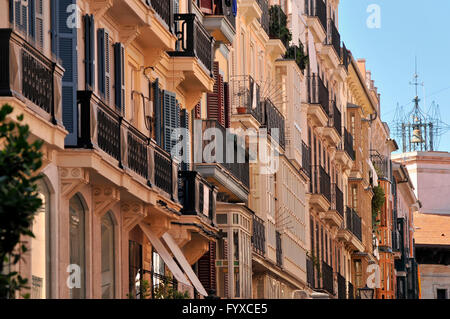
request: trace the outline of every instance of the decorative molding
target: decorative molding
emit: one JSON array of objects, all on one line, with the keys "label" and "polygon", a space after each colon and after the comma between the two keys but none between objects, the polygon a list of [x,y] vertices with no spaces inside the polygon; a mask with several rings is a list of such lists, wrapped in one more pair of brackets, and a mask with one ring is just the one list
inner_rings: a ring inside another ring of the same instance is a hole
[{"label": "decorative molding", "polygon": [[87,169],[79,168],[60,168],[61,186],[61,193],[63,197],[69,199],[75,195],[82,187],[86,186],[89,182],[89,173]]},{"label": "decorative molding", "polygon": [[100,218],[110,210],[116,203],[120,201],[120,193],[119,189],[115,187],[105,186],[94,186],[92,193],[93,193],[94,209],[94,213]]},{"label": "decorative molding", "polygon": [[121,41],[126,48],[131,42],[132,42],[140,35],[140,31],[138,26],[134,25],[124,25],[126,26],[121,26],[119,30],[120,38],[120,43]]},{"label": "decorative molding", "polygon": [[91,12],[95,17],[96,19],[100,20],[108,10],[112,7],[113,3],[113,0],[99,0],[101,1],[95,0],[97,1],[91,1],[89,2],[89,6],[91,10]]},{"label": "decorative molding", "polygon": [[121,208],[121,212],[123,217],[123,222],[124,228],[128,231],[132,230],[135,226],[141,222],[147,215],[146,206],[141,202],[122,202]]}]

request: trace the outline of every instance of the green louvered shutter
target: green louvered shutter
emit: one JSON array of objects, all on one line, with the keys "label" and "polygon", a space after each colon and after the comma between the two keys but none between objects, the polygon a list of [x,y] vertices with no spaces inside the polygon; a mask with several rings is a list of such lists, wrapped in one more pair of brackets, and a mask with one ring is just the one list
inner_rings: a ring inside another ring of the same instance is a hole
[{"label": "green louvered shutter", "polygon": [[153,91],[153,96],[155,123],[155,139],[157,144],[161,147],[163,147],[163,140],[162,142],[163,135],[162,128],[163,130],[162,119],[162,113],[163,115],[162,107],[162,103],[161,92],[159,84],[159,79],[157,79],[152,83]]},{"label": "green louvered shutter", "polygon": [[84,15],[85,35],[85,78],[86,90],[94,90],[95,82],[95,67],[94,69],[95,59],[95,26],[94,15]]},{"label": "green louvered shutter", "polygon": [[171,139],[171,135],[173,130],[180,127],[180,108],[175,93],[168,91],[163,91],[163,112],[164,134],[164,148],[167,152],[171,153],[172,148],[177,144],[177,141]]},{"label": "green louvered shutter", "polygon": [[117,109],[125,115],[125,73],[124,66],[125,68],[124,51],[124,46],[120,43],[116,43],[114,46],[114,59],[115,71],[114,76],[115,74],[115,104]]},{"label": "green louvered shutter", "polygon": [[35,10],[35,0],[28,0],[28,33],[30,37],[34,40],[36,35],[35,32],[35,17],[36,19]]},{"label": "green louvered shutter", "polygon": [[183,145],[183,149],[185,153],[182,154],[184,159],[185,156],[188,160],[187,162],[183,161],[181,165],[181,169],[184,171],[189,171],[191,168],[190,162],[191,154],[191,144],[190,137],[191,139],[189,120],[189,113],[186,109],[182,109],[180,113],[180,127],[186,129],[188,132],[187,138],[184,142]]},{"label": "green louvered shutter", "polygon": [[41,48],[43,48],[44,44],[44,17],[43,4],[43,0],[34,0],[36,1],[35,22],[35,37],[37,45]]}]

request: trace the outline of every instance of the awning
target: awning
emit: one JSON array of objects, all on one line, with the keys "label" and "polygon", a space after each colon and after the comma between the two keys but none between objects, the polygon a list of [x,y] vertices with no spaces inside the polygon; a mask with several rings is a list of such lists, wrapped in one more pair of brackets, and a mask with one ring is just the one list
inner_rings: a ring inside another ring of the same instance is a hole
[{"label": "awning", "polygon": [[173,238],[169,233],[165,233],[162,237],[185,272],[197,291],[204,296],[208,296],[208,294],[199,280],[197,276],[194,272],[191,266],[187,260],[179,247]]},{"label": "awning", "polygon": [[153,247],[163,260],[173,274],[176,280],[179,282],[192,287],[191,283],[188,280],[182,271],[178,266],[175,261],[167,250],[164,245],[152,232],[147,224],[141,223],[139,225],[145,235],[151,243]]},{"label": "awning", "polygon": [[378,186],[378,176],[375,168],[371,160],[369,159],[367,159],[368,164],[372,172],[373,182],[373,186],[376,187]]},{"label": "awning", "polygon": [[316,51],[315,44],[313,36],[311,32],[311,30],[309,30],[308,33],[308,44],[309,56],[309,60],[311,68],[311,72],[314,73],[318,74],[318,67]]}]

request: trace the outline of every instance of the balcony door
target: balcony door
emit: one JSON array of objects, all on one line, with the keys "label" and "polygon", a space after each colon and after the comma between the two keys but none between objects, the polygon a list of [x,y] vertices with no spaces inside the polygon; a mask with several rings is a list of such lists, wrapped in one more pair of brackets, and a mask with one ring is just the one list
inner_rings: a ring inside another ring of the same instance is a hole
[{"label": "balcony door", "polygon": [[115,249],[114,226],[114,222],[111,211],[109,212],[101,219],[101,240],[102,270],[102,299],[111,299],[115,297],[115,255],[114,253]]}]

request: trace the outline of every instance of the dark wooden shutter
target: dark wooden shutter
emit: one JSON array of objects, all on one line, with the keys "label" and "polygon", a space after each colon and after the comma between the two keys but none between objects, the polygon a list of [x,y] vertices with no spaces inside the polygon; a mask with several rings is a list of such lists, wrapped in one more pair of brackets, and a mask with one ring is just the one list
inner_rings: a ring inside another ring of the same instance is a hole
[{"label": "dark wooden shutter", "polygon": [[198,277],[206,291],[212,290],[216,291],[216,269],[215,265],[216,257],[216,242],[209,242],[209,251],[199,259],[198,264]]},{"label": "dark wooden shutter", "polygon": [[162,125],[162,117],[163,113],[162,108],[162,103],[161,92],[159,84],[159,79],[156,79],[153,83],[152,85],[153,89],[153,96],[155,123],[155,139],[157,144],[161,147],[163,147],[162,136],[163,138]]},{"label": "dark wooden shutter", "polygon": [[199,2],[201,11],[204,13],[211,14],[213,13],[213,0],[200,0]]},{"label": "dark wooden shutter", "polygon": [[214,85],[213,92],[207,94],[207,107],[208,119],[216,120],[223,126],[225,126],[225,122],[224,99],[224,86],[223,77],[219,73],[219,62],[214,62],[213,70],[213,74],[215,82]]},{"label": "dark wooden shutter", "polygon": [[180,123],[181,127],[188,130],[187,140],[185,140],[185,142],[183,146],[183,150],[184,150],[183,156],[186,156],[189,161],[187,162],[183,161],[181,165],[181,169],[184,171],[189,171],[190,169],[190,160],[191,152],[190,147],[191,149],[190,135],[189,114],[189,113],[186,109],[182,109],[180,113]]},{"label": "dark wooden shutter", "polygon": [[36,0],[36,18],[35,22],[36,26],[36,31],[35,29],[36,34],[35,39],[36,37],[36,42],[40,48],[43,48],[44,44],[44,17],[43,4],[43,0]]},{"label": "dark wooden shutter", "polygon": [[66,11],[67,7],[76,3],[76,0],[54,0],[51,2],[52,8],[51,12],[52,30],[52,52],[62,61],[62,65],[65,71],[62,81],[62,96],[63,118],[63,123],[69,134],[66,138],[66,145],[77,145],[77,107],[76,103],[77,99],[76,94],[78,89],[77,84],[77,28],[69,28],[66,21],[71,13]]},{"label": "dark wooden shutter", "polygon": [[230,83],[226,82],[224,84],[224,108],[225,122],[225,126],[226,128],[230,128],[231,126],[231,110],[230,95],[229,84]]},{"label": "dark wooden shutter", "polygon": [[9,21],[12,25],[14,22],[14,1],[16,0],[9,0]]},{"label": "dark wooden shutter", "polygon": [[125,66],[124,47],[121,43],[116,43],[114,47],[115,79],[115,100],[116,108],[121,112],[125,113],[125,69],[124,71]]},{"label": "dark wooden shutter", "polygon": [[35,20],[36,16],[35,7],[35,0],[28,0],[28,33],[30,37],[34,40],[35,40],[36,33],[35,32]]},{"label": "dark wooden shutter", "polygon": [[94,36],[95,28],[94,15],[84,15],[85,33],[85,74],[86,90],[94,90],[95,76],[94,64],[95,59],[94,54],[94,45],[95,41]]},{"label": "dark wooden shutter", "polygon": [[164,148],[167,152],[171,153],[172,148],[176,145],[177,141],[171,139],[172,130],[180,127],[180,108],[175,93],[168,91],[163,91],[163,112],[164,134]]},{"label": "dark wooden shutter", "polygon": [[105,30],[103,29],[98,29],[97,34],[97,38],[98,68],[98,86],[100,95],[105,96]]},{"label": "dark wooden shutter", "polygon": [[201,119],[201,102],[197,103],[197,104],[194,109],[194,118],[197,119]]}]

